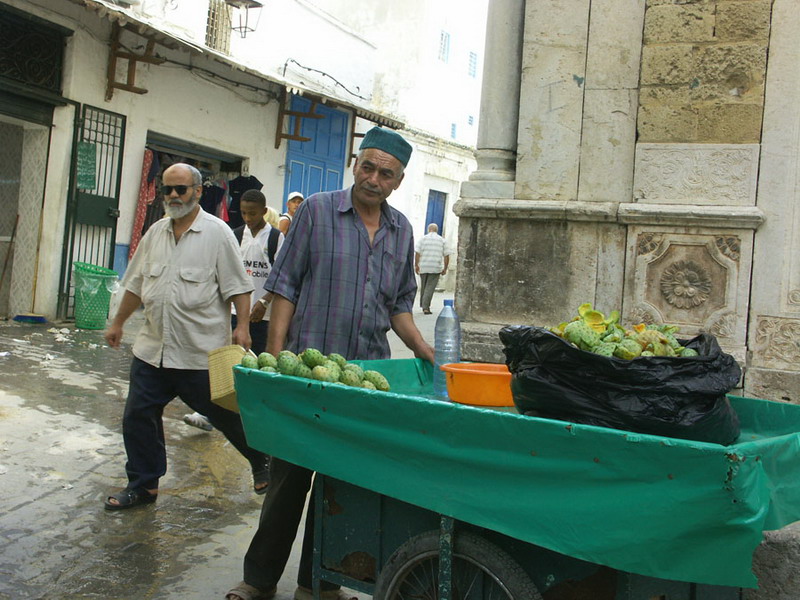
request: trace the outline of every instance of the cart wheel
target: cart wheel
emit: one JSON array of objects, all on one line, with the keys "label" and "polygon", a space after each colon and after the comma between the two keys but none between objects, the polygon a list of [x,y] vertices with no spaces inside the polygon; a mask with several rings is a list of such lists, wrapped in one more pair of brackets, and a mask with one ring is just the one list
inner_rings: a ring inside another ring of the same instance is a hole
[{"label": "cart wheel", "polygon": [[[493,544],[470,532],[458,532],[454,537],[452,565],[452,600],[541,600],[540,594],[528,575],[511,556]],[[407,541],[394,552],[380,573],[375,585],[374,600],[438,600],[439,544],[439,531],[431,531],[416,536]]]}]

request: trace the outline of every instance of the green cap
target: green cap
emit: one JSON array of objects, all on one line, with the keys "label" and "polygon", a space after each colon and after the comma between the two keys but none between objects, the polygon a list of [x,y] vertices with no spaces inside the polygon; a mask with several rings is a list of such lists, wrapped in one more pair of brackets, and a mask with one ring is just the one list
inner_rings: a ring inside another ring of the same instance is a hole
[{"label": "green cap", "polygon": [[375,148],[390,154],[396,158],[402,163],[404,167],[408,164],[412,150],[412,146],[399,134],[394,131],[376,126],[366,133],[360,147],[361,151],[368,148]]}]

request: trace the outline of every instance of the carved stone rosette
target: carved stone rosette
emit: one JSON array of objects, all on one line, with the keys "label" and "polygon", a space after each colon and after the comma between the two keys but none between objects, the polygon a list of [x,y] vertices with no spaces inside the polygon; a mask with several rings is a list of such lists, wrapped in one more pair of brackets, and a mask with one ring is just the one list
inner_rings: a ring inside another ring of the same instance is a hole
[{"label": "carved stone rosette", "polygon": [[661,293],[666,301],[677,308],[690,309],[701,305],[708,300],[712,287],[712,282],[710,274],[704,267],[693,261],[686,261],[680,260],[672,263],[661,273],[660,285]]},{"label": "carved stone rosette", "polygon": [[629,232],[628,260],[626,264],[625,302],[625,320],[634,323],[671,323],[679,326],[681,337],[688,338],[705,331],[717,336],[727,351],[743,358],[746,338],[747,300],[752,238],[743,236],[740,231],[710,231],[706,233],[692,227],[677,231],[663,226],[632,226]]}]

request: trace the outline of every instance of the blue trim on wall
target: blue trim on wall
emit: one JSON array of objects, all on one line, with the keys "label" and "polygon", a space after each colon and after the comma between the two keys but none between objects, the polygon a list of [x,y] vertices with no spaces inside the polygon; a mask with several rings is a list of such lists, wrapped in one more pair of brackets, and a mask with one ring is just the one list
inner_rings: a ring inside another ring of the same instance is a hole
[{"label": "blue trim on wall", "polygon": [[115,244],[114,258],[113,269],[118,273],[120,278],[123,276],[128,265],[129,244]]}]

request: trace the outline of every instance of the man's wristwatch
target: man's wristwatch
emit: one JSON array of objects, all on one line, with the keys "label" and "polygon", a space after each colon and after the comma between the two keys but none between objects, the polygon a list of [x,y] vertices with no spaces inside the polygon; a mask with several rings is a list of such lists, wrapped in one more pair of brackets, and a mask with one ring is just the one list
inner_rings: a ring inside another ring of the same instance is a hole
[{"label": "man's wristwatch", "polygon": [[268,302],[263,298],[259,298],[258,301],[265,309],[268,305]]}]

